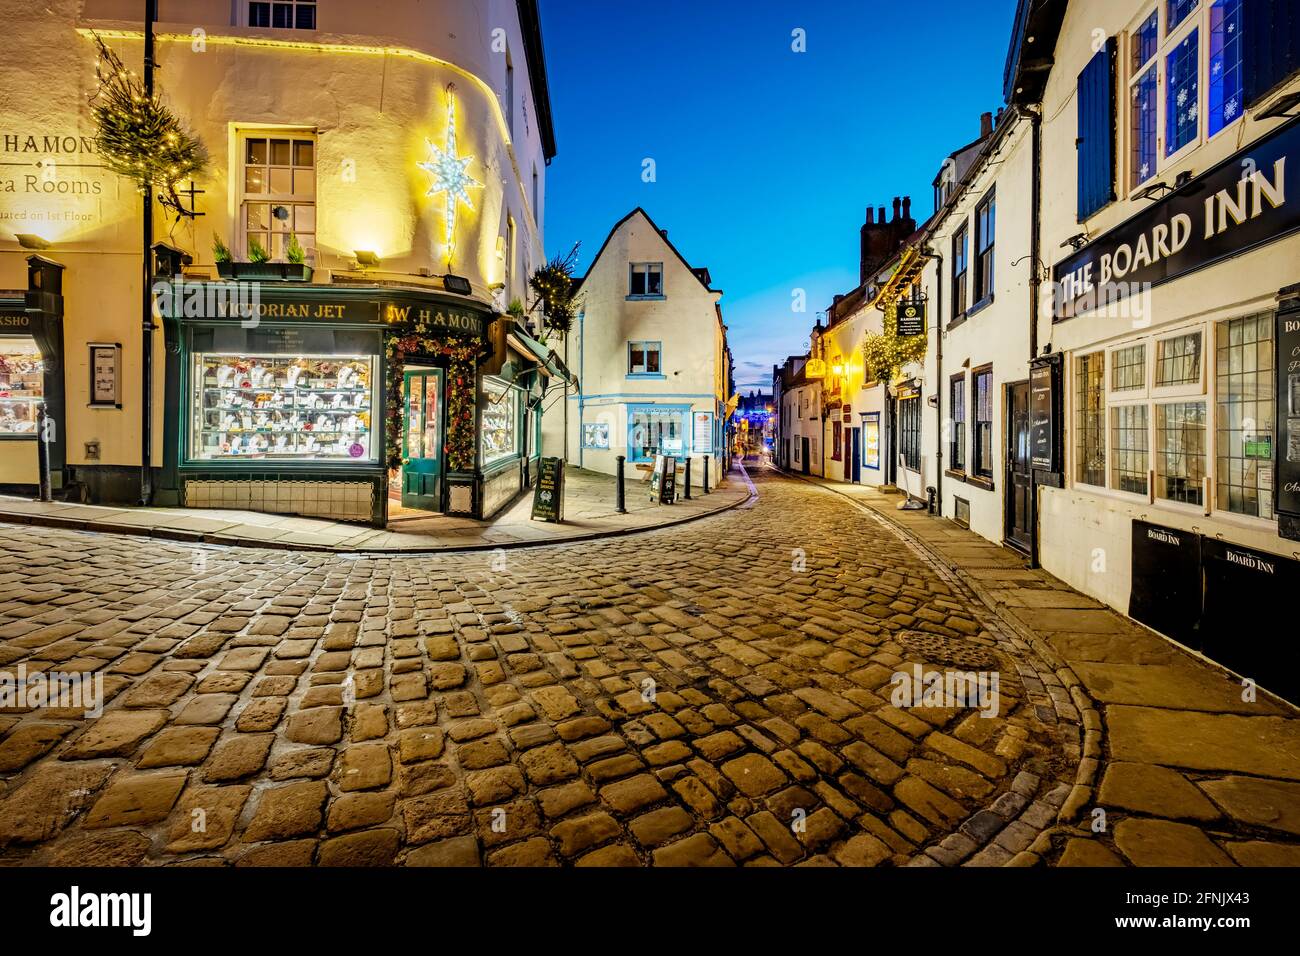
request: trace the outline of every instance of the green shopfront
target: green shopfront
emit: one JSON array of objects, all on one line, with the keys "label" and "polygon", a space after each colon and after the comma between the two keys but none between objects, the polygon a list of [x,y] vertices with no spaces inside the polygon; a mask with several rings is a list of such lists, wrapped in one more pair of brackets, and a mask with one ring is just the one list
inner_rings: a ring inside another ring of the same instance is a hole
[{"label": "green shopfront", "polygon": [[163,463],[155,503],[205,509],[235,509],[368,523],[377,528],[406,513],[437,512],[486,519],[518,496],[534,474],[537,446],[526,429],[536,425],[540,372],[521,360],[505,365],[510,378],[485,375],[492,353],[487,334],[493,314],[478,303],[438,291],[380,286],[313,285],[263,282],[254,289],[235,282],[183,282],[158,297],[166,335],[166,383]]}]

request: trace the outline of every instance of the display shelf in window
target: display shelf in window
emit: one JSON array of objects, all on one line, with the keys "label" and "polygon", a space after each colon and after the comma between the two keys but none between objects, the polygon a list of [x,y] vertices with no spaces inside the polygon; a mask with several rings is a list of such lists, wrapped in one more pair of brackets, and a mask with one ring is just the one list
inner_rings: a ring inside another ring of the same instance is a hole
[{"label": "display shelf in window", "polygon": [[267,357],[200,354],[194,357],[191,457],[197,460],[301,460],[374,463],[378,456],[373,427],[375,358],[370,356],[332,357]]},{"label": "display shelf in window", "polygon": [[518,392],[502,381],[485,377],[482,384],[482,392],[486,400],[481,415],[481,465],[486,466],[518,454]]},{"label": "display shelf in window", "polygon": [[37,408],[44,400],[44,363],[38,348],[33,340],[0,340],[0,436],[35,436],[37,429]]}]

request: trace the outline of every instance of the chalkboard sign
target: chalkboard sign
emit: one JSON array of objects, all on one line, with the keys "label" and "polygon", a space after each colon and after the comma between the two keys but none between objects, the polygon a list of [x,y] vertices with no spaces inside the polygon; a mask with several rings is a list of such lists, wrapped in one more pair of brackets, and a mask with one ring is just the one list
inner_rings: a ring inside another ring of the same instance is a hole
[{"label": "chalkboard sign", "polygon": [[663,470],[659,491],[659,504],[671,504],[675,502],[676,496],[676,474],[677,458],[673,456],[663,456]]},{"label": "chalkboard sign", "polygon": [[656,502],[660,502],[664,462],[664,456],[660,455],[655,457],[650,479],[650,500]]},{"label": "chalkboard sign", "polygon": [[1293,298],[1277,315],[1276,361],[1278,393],[1277,416],[1280,432],[1277,447],[1277,478],[1276,483],[1277,509],[1280,513],[1279,535],[1300,541],[1300,298]]},{"label": "chalkboard sign", "polygon": [[1036,365],[1030,371],[1030,425],[1031,461],[1034,468],[1049,471],[1054,470],[1053,411],[1053,368],[1048,365]]},{"label": "chalkboard sign", "polygon": [[563,522],[564,460],[559,458],[543,458],[539,460],[537,483],[535,489],[531,518],[556,523]]}]

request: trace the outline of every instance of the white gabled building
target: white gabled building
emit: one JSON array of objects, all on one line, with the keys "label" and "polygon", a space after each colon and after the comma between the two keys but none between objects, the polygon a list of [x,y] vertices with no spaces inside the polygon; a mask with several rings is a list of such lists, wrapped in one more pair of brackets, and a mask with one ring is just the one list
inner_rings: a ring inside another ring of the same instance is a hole
[{"label": "white gabled building", "polygon": [[658,453],[692,460],[692,485],[704,484],[704,457],[708,455],[711,487],[724,475],[725,425],[730,377],[726,338],[720,307],[721,291],[712,288],[708,269],[691,266],[640,206],[614,225],[578,286],[579,315],[564,344],[564,360],[577,376],[580,386],[566,390],[564,415],[546,415],[544,444],[547,454],[563,455],[572,465],[604,473],[616,473],[616,456],[626,455],[628,478],[637,475],[637,466],[648,467]]}]

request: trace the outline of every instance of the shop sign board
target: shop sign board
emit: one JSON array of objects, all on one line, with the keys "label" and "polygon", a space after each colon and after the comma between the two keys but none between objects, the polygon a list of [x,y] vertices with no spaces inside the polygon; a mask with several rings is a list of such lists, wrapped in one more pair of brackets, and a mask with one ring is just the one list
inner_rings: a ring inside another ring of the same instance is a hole
[{"label": "shop sign board", "polygon": [[537,478],[531,515],[531,520],[540,520],[559,524],[563,522],[564,460],[559,458],[543,458],[539,461]]},{"label": "shop sign board", "polygon": [[1049,365],[1041,364],[1032,367],[1030,373],[1030,427],[1031,461],[1033,468],[1049,471],[1054,470],[1053,409],[1053,368]]},{"label": "shop sign board", "polygon": [[1300,117],[1278,128],[1080,249],[1053,267],[1055,322],[1063,321],[1093,310],[1112,306],[1143,290],[1196,271],[1278,239],[1300,228],[1300,204],[1293,200],[1300,194]]},{"label": "shop sign board", "polygon": [[121,348],[120,344],[90,343],[88,347],[90,355],[90,406],[121,408],[120,385],[120,368]]},{"label": "shop sign board", "polygon": [[897,336],[902,337],[915,337],[925,334],[926,304],[922,302],[902,302],[897,307]]},{"label": "shop sign board", "polygon": [[1200,650],[1199,620],[1201,616],[1203,595],[1201,571],[1201,536],[1196,533],[1135,520],[1132,525],[1132,576],[1129,611],[1131,617],[1192,648]]}]

